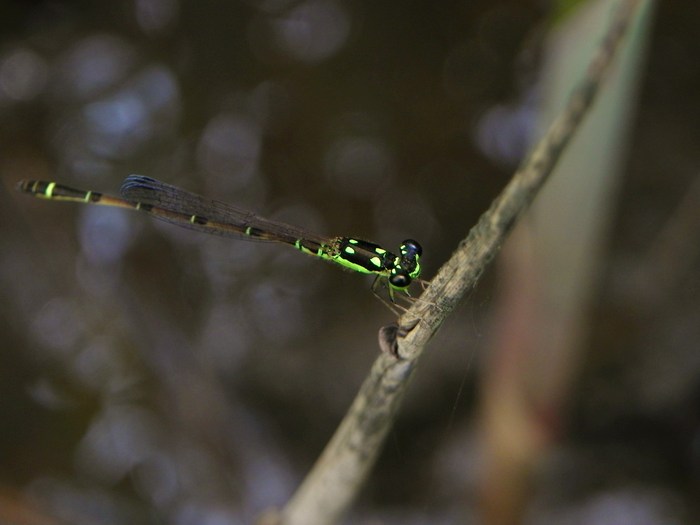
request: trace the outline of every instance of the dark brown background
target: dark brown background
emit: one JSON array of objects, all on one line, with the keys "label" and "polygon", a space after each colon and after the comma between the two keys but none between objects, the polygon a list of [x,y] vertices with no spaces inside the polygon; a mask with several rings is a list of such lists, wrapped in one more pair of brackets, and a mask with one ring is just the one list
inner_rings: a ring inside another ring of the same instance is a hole
[{"label": "dark brown background", "polygon": [[[4,502],[22,500],[75,523],[244,523],[268,505],[283,504],[326,442],[376,355],[376,329],[392,317],[369,291],[370,281],[279,247],[201,236],[117,210],[40,202],[12,192],[22,178],[56,179],[87,189],[114,193],[128,173],[145,174],[322,232],[368,238],[394,249],[406,236],[421,240],[428,279],[507,180],[528,139],[528,118],[498,134],[508,146],[500,159],[485,155],[475,141],[481,117],[498,103],[527,110],[538,68],[538,47],[550,14],[542,2],[487,1],[459,2],[248,2],[143,0],[139,2],[5,1],[0,7],[0,485]],[[630,286],[628,277],[644,263],[654,240],[700,175],[700,41],[697,37],[700,7],[680,0],[658,3],[636,119],[587,342],[590,347],[558,449],[546,466],[528,515],[533,523],[603,523],[617,512],[631,523],[696,523],[700,458],[699,404],[700,276],[697,257],[673,266],[671,283],[660,291],[651,280]],[[397,425],[353,518],[367,514],[389,523],[468,522],[479,452],[471,450],[479,359],[492,305],[493,273],[488,276],[444,328],[417,377]],[[698,224],[684,233],[688,243],[698,244]]]}]

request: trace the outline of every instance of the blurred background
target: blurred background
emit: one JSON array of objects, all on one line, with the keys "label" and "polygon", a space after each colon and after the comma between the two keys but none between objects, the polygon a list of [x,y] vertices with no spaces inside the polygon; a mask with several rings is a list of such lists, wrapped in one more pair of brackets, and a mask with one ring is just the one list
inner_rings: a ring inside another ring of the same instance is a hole
[{"label": "blurred background", "polygon": [[[540,129],[541,108],[547,106],[548,69],[542,66],[552,32],[565,33],[576,8],[540,1],[405,2],[400,5],[356,0],[179,1],[145,0],[98,2],[5,0],[0,6],[0,481],[0,524],[248,524],[267,508],[284,505],[327,442],[377,355],[377,329],[394,317],[370,292],[371,281],[277,245],[235,241],[197,234],[123,210],[39,201],[13,191],[19,179],[53,179],[80,188],[114,194],[129,173],[144,174],[327,235],[350,235],[377,241],[392,251],[409,236],[422,242],[425,279],[429,279],[503,187]],[[558,388],[537,390],[551,375],[539,357],[502,352],[554,323],[528,316],[538,305],[516,290],[546,277],[528,267],[529,233],[522,233],[443,327],[423,362],[378,465],[347,523],[493,523],[654,524],[699,522],[700,464],[700,266],[698,258],[700,190],[699,4],[670,0],[658,4],[639,64],[624,139],[615,147],[616,173],[588,258],[596,262],[585,281],[586,296],[570,343]],[[497,439],[489,437],[493,412],[506,416],[505,435],[526,444],[515,472],[499,479]],[[499,363],[527,385],[513,396],[533,402],[510,421],[496,398],[505,378]],[[575,253],[581,236],[572,228],[555,244],[557,253]],[[576,208],[576,198],[559,202],[559,208]]]}]

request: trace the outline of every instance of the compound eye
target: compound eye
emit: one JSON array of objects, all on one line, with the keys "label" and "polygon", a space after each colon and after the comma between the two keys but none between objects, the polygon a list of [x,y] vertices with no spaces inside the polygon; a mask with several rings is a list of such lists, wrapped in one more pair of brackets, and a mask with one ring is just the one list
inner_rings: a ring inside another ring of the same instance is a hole
[{"label": "compound eye", "polygon": [[402,256],[407,256],[411,255],[420,256],[422,255],[422,248],[420,244],[416,241],[411,239],[408,239],[402,242],[401,248]]},{"label": "compound eye", "polygon": [[393,273],[389,276],[389,282],[392,287],[401,289],[405,288],[409,286],[411,282],[411,278],[406,271],[401,270]]}]

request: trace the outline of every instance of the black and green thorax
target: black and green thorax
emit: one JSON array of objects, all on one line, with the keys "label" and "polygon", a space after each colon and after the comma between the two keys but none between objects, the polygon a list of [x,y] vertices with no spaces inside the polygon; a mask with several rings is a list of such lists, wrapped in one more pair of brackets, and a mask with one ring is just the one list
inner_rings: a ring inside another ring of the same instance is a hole
[{"label": "black and green thorax", "polygon": [[421,268],[419,260],[422,253],[422,247],[414,240],[405,240],[400,247],[400,256],[392,253],[377,244],[368,241],[346,237],[336,237],[325,243],[298,239],[294,245],[301,251],[333,262],[347,269],[366,274],[373,274],[387,278],[390,285],[395,289],[406,289],[413,280],[419,278],[421,272]]}]

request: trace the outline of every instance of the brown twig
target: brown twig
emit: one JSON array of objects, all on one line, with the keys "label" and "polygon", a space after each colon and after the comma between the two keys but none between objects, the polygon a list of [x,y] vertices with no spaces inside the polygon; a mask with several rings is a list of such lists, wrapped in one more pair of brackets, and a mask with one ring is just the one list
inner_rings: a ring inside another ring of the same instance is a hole
[{"label": "brown twig", "polygon": [[384,332],[396,334],[396,341],[384,341],[384,347],[396,349],[397,356],[385,352],[378,357],[343,421],[310,473],[278,517],[278,522],[287,525],[309,525],[334,523],[352,502],[373,465],[405,393],[410,377],[427,345],[442,323],[464,295],[475,286],[484,270],[494,257],[520,214],[527,208],[549,176],[601,87],[606,73],[639,4],[639,0],[623,0],[585,75],[562,111],[502,192],[482,216],[447,262],[442,266],[426,291],[400,319],[397,329]]}]

